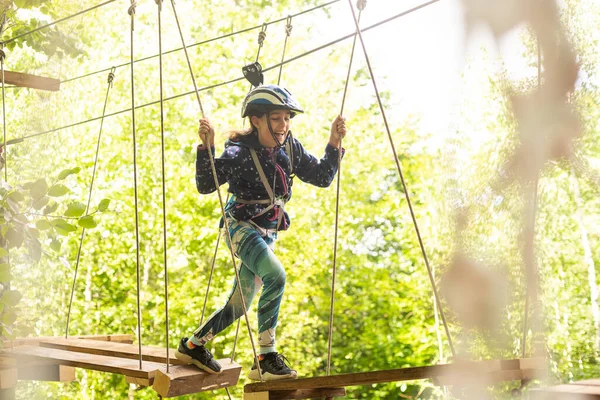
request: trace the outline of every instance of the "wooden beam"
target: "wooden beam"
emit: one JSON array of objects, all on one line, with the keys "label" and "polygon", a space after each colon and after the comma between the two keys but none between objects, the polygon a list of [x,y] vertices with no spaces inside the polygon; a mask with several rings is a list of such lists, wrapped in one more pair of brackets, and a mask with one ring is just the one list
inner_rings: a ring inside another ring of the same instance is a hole
[{"label": "wooden beam", "polygon": [[[86,335],[70,336],[69,339],[82,339],[102,341],[124,343],[133,343],[133,336],[130,334],[116,334],[112,335]],[[10,341],[5,341],[5,348],[24,345],[38,345],[40,341],[49,342],[55,340],[64,340],[64,337],[46,336],[40,337],[20,338]]]},{"label": "wooden beam", "polygon": [[[94,340],[63,339],[54,339],[48,342],[40,341],[40,347],[45,347],[84,353],[131,359],[139,359],[139,345],[111,342],[106,342]],[[166,351],[164,348],[148,346],[142,346],[142,360],[166,364]],[[169,364],[183,365],[184,363],[175,358],[175,349],[169,349]]]},{"label": "wooden beam", "polygon": [[143,387],[148,387],[152,386],[154,379],[148,379],[125,376],[126,383],[133,384]]},{"label": "wooden beam", "polygon": [[14,85],[20,87],[24,87],[52,91],[59,91],[60,87],[60,80],[52,78],[42,77],[34,75],[24,73],[8,71],[4,71],[4,80],[5,84],[9,84]]},{"label": "wooden beam", "polygon": [[[479,374],[487,374],[498,371],[517,370],[522,366],[519,358],[512,360],[498,360],[472,361],[432,366],[415,367],[369,372],[352,373],[327,376],[257,383],[245,385],[244,389],[245,393],[279,390],[287,390],[329,388],[365,385],[380,383],[437,378],[444,376],[456,376],[472,370]],[[528,365],[538,365],[543,359],[530,360]]]},{"label": "wooden beam", "polygon": [[162,364],[151,362],[143,362],[142,369],[139,368],[139,362],[135,360],[118,358],[99,355],[73,352],[63,350],[30,346],[19,346],[5,352],[4,356],[15,358],[18,366],[20,362],[26,362],[34,360],[48,361],[57,364],[124,375],[147,379],[154,377],[155,371],[165,366]]},{"label": "wooden beam", "polygon": [[54,364],[46,365],[39,364],[37,365],[27,365],[27,366],[18,368],[18,380],[48,381],[61,382],[71,382],[75,380],[75,368],[63,365],[58,365]]},{"label": "wooden beam", "polygon": [[222,372],[219,374],[209,374],[192,365],[187,365],[171,366],[168,375],[163,367],[157,372],[154,379],[153,388],[160,396],[166,398],[178,396],[223,388],[237,385],[242,367],[228,358],[218,360],[222,367]]},{"label": "wooden beam", "polygon": [[318,389],[307,389],[288,391],[273,391],[269,392],[269,400],[276,400],[299,399],[320,399],[327,398],[342,397],[346,395],[346,388],[320,388]]}]

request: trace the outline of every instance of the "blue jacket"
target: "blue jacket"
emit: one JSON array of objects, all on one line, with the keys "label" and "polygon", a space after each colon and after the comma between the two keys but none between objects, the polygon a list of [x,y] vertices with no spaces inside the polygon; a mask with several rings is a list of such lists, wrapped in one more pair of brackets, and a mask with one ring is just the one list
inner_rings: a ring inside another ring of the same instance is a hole
[{"label": "blue jacket", "polygon": [[[249,201],[269,199],[269,195],[261,180],[251,156],[250,148],[255,149],[260,163],[276,197],[288,201],[292,195],[292,177],[289,157],[284,148],[266,148],[259,143],[257,133],[253,132],[244,136],[240,136],[238,141],[227,140],[224,151],[220,157],[214,159],[219,185],[226,182],[230,185],[228,191],[233,195],[226,206],[226,212],[235,219],[244,221],[251,220],[263,228],[274,229],[281,211],[278,205],[267,212],[257,217],[269,205],[263,204],[244,204],[235,200]],[[329,187],[338,169],[338,149],[327,144],[324,157],[319,160],[307,152],[299,141],[294,138],[290,134],[288,140],[292,140],[293,166],[293,174],[303,181],[319,187]],[[207,149],[199,147],[197,151],[196,168],[196,186],[200,193],[207,194],[216,190]],[[277,230],[286,230],[290,223],[289,217],[285,211]],[[214,157],[215,151],[214,146],[211,150]]]}]

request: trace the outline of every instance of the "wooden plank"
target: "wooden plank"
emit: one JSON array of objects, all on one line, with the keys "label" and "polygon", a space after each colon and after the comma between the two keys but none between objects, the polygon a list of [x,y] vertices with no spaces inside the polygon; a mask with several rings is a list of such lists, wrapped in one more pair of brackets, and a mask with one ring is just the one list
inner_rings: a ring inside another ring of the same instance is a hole
[{"label": "wooden plank", "polygon": [[346,395],[346,388],[320,388],[318,389],[306,389],[290,391],[273,391],[269,392],[269,400],[276,400],[299,399],[320,399],[327,398],[342,397]]},{"label": "wooden plank", "polygon": [[60,80],[52,78],[42,77],[30,74],[23,73],[10,71],[4,71],[4,80],[5,84],[9,84],[17,86],[51,91],[59,91],[60,87]]},{"label": "wooden plank", "polygon": [[568,383],[571,385],[575,385],[594,386],[600,386],[600,379],[589,379],[585,380]]},{"label": "wooden plank", "polygon": [[[40,341],[39,346],[84,353],[131,359],[139,359],[139,345],[111,342],[107,342],[92,340],[66,339],[54,339],[48,342]],[[148,346],[142,346],[142,360],[166,364],[166,351],[164,348]],[[175,358],[175,349],[169,349],[169,363],[179,365],[186,364]]]},{"label": "wooden plank", "polygon": [[75,368],[63,365],[51,364],[49,365],[27,365],[27,366],[18,368],[18,380],[50,381],[59,382],[71,382],[75,380]]},{"label": "wooden plank", "polygon": [[[124,343],[133,343],[133,336],[130,334],[117,334],[113,335],[86,335],[70,336],[69,339],[84,339],[102,341]],[[18,338],[12,341],[5,341],[5,348],[7,348],[24,345],[38,345],[40,341],[49,342],[53,340],[64,340],[64,337],[46,336],[41,336],[43,337]]]},{"label": "wooden plank", "polygon": [[366,385],[380,383],[412,380],[431,379],[449,375],[463,374],[467,371],[477,371],[477,373],[488,373],[520,367],[520,360],[515,360],[501,360],[469,361],[452,364],[447,364],[432,366],[413,367],[380,371],[352,373],[318,377],[256,383],[245,385],[244,389],[246,393],[266,391],[326,388]]},{"label": "wooden plank", "polygon": [[596,386],[574,385],[567,384],[544,388],[531,389],[529,392],[530,399],[535,400],[561,400],[565,399],[572,400],[585,400],[600,399],[600,387]]},{"label": "wooden plank", "polygon": [[237,385],[242,367],[228,358],[219,360],[223,371],[219,374],[209,374],[192,365],[185,365],[171,366],[168,375],[164,366],[156,372],[154,379],[153,388],[158,394],[165,398],[178,396],[223,388]]},{"label": "wooden plank", "polygon": [[8,367],[2,367],[0,370],[0,389],[10,389],[16,386],[18,379],[18,372],[16,368]]},{"label": "wooden plank", "polygon": [[39,360],[48,361],[58,364],[87,369],[100,371],[148,379],[154,377],[155,371],[165,366],[163,364],[148,362],[143,362],[142,369],[139,368],[139,362],[135,360],[83,353],[71,352],[63,350],[30,346],[19,346],[10,350],[6,350],[4,355],[15,358],[19,362],[24,361]]},{"label": "wooden plank", "polygon": [[492,385],[499,382],[503,382],[519,380],[530,380],[535,379],[543,375],[546,370],[520,370],[504,370],[488,372],[470,371],[464,371],[464,373],[457,373],[446,375],[444,375],[433,378],[435,384],[441,386],[457,386],[478,386],[482,385],[487,386]]}]

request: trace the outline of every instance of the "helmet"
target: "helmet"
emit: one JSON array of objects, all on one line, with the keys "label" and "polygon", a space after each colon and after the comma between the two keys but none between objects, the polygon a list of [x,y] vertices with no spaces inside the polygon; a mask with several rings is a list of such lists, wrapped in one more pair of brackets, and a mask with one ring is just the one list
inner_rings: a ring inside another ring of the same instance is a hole
[{"label": "helmet", "polygon": [[267,112],[273,110],[282,109],[289,110],[293,116],[297,113],[302,113],[304,112],[302,108],[296,101],[288,90],[277,85],[261,85],[250,91],[244,100],[241,113],[243,118],[249,115],[252,111],[263,112]]}]

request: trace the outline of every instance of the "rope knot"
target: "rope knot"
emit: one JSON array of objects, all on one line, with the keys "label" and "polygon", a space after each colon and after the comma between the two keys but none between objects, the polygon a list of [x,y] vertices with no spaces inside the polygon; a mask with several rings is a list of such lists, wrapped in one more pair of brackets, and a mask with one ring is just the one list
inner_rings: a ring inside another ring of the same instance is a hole
[{"label": "rope knot", "polygon": [[163,0],[155,0],[155,2],[157,5],[159,9],[159,11],[162,11],[162,6]]},{"label": "rope knot", "polygon": [[259,46],[262,46],[266,38],[266,34],[267,24],[265,23],[263,23],[261,32],[259,32],[258,39]]},{"label": "rope knot", "polygon": [[357,0],[357,8],[361,11],[365,9],[367,4],[367,0]]},{"label": "rope knot", "polygon": [[292,18],[291,16],[288,16],[287,20],[287,24],[285,29],[287,37],[288,36],[290,36],[292,31],[293,26],[292,26],[291,22]]},{"label": "rope knot", "polygon": [[128,14],[131,16],[135,15],[137,5],[137,1],[135,0],[131,0],[131,4],[128,10]]},{"label": "rope knot", "polygon": [[108,83],[111,87],[113,86],[113,82],[115,77],[115,73],[116,67],[112,67],[109,73],[108,78]]}]

